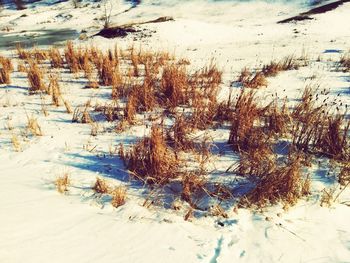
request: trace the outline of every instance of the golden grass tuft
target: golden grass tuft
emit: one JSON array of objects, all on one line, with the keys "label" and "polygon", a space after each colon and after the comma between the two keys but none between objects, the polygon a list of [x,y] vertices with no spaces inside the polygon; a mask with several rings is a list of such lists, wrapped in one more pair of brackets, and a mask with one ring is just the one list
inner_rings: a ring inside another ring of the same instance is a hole
[{"label": "golden grass tuft", "polygon": [[216,204],[211,207],[209,212],[211,216],[224,218],[228,218],[228,215],[222,206],[218,204]]},{"label": "golden grass tuft", "polygon": [[33,134],[31,135],[37,136],[41,136],[43,135],[41,129],[41,128],[36,118],[34,118],[34,116],[29,117],[27,114],[27,129]]},{"label": "golden grass tuft", "polygon": [[17,68],[18,72],[26,73],[27,71],[27,69],[24,62],[23,61],[19,61],[18,64]]},{"label": "golden grass tuft", "polygon": [[157,126],[152,126],[151,135],[139,141],[128,151],[121,156],[132,176],[150,184],[164,185],[174,178],[178,176],[179,174],[180,165],[174,153],[167,145],[161,127]]},{"label": "golden grass tuft", "polygon": [[97,176],[96,181],[92,187],[92,189],[95,193],[102,194],[108,194],[110,191],[110,187],[106,181],[107,180],[102,179],[98,177]]},{"label": "golden grass tuft", "polygon": [[171,108],[174,108],[180,105],[188,102],[189,88],[188,78],[187,73],[185,67],[174,64],[166,66],[163,70],[161,81],[161,90],[164,95],[164,104]]},{"label": "golden grass tuft", "polygon": [[304,176],[302,172],[302,161],[299,156],[292,156],[286,164],[278,165],[268,173],[262,174],[257,180],[255,188],[245,195],[240,201],[240,205],[247,206],[254,206],[262,207],[275,204],[281,201],[286,205],[294,205],[298,200],[300,198],[310,193],[310,180],[308,176]]},{"label": "golden grass tuft", "polygon": [[127,191],[125,187],[121,186],[117,186],[119,187],[116,187],[112,190],[111,191],[112,200],[111,203],[113,206],[117,208],[125,204],[127,195]]},{"label": "golden grass tuft", "polygon": [[14,69],[12,63],[10,59],[0,56],[0,84],[9,84],[11,83],[10,74],[13,70]]},{"label": "golden grass tuft", "polygon": [[58,76],[54,75],[50,75],[49,78],[50,83],[49,81],[48,93],[51,94],[52,102],[52,104],[56,106],[56,107],[60,106],[61,94],[61,93],[58,81]]},{"label": "golden grass tuft", "polygon": [[338,177],[338,181],[341,186],[345,186],[349,184],[350,182],[350,163],[346,162],[341,167],[341,169]]},{"label": "golden grass tuft", "polygon": [[350,160],[350,141],[349,137],[350,121],[346,119],[346,113],[331,114],[331,108],[325,103],[318,105],[317,102],[317,96],[314,89],[308,85],[305,89],[300,102],[294,109],[292,113],[293,121],[292,132],[292,141],[294,146],[298,149],[308,153],[316,153],[323,154],[333,159],[346,160]]},{"label": "golden grass tuft", "polygon": [[182,190],[181,195],[181,199],[187,202],[193,207],[195,208],[196,206],[194,201],[194,197],[204,191],[205,191],[205,185],[207,181],[203,174],[198,172],[188,172],[183,174],[181,178]]},{"label": "golden grass tuft", "polygon": [[69,68],[70,72],[76,74],[79,72],[79,68],[78,57],[76,52],[72,41],[67,41],[66,46],[64,50],[64,55],[67,66]]},{"label": "golden grass tuft", "polygon": [[19,139],[17,135],[14,133],[12,133],[11,140],[11,142],[15,151],[17,152],[21,152],[22,150],[21,144]]},{"label": "golden grass tuft", "polygon": [[53,48],[50,49],[48,55],[49,53],[50,63],[52,68],[63,68],[64,62],[64,61],[59,50],[58,49],[53,47]]},{"label": "golden grass tuft", "polygon": [[[252,142],[254,132],[260,132],[255,129],[255,125],[259,118],[261,110],[256,102],[255,96],[255,92],[251,91],[247,92],[242,90],[238,98],[236,103],[232,121],[229,142],[232,146],[234,150],[240,151],[241,150],[245,150],[251,147],[255,147],[255,142]],[[256,136],[259,134],[255,134]]]},{"label": "golden grass tuft", "polygon": [[279,72],[283,71],[292,70],[298,69],[302,64],[293,56],[288,56],[278,61],[272,61],[268,64],[264,65],[261,70],[257,70],[254,75],[248,68],[242,69],[237,81],[242,83],[243,87],[256,89],[262,87],[267,87],[268,84],[267,77],[272,77],[276,76]]},{"label": "golden grass tuft", "polygon": [[71,182],[68,174],[66,173],[62,176],[58,177],[55,181],[56,188],[59,193],[63,194],[67,192],[68,192],[68,188],[71,184]]},{"label": "golden grass tuft", "polygon": [[342,67],[344,71],[350,71],[350,52],[348,52],[341,56],[339,63],[341,67]]},{"label": "golden grass tuft", "polygon": [[29,93],[34,93],[39,91],[44,92],[48,91],[47,90],[47,88],[45,84],[44,83],[44,74],[42,70],[40,69],[38,64],[34,61],[29,61],[29,68],[27,72],[27,74],[29,85]]},{"label": "golden grass tuft", "polygon": [[17,43],[16,48],[17,54],[20,59],[27,60],[31,58],[31,52],[29,51],[24,50],[19,43],[18,45]]}]

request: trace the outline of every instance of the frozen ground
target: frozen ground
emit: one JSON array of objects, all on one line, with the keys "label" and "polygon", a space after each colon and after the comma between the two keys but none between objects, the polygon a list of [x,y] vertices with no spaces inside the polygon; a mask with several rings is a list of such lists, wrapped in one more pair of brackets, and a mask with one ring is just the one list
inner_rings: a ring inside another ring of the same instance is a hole
[{"label": "frozen ground", "polygon": [[[116,156],[109,156],[110,149],[122,142],[130,143],[143,136],[146,130],[136,127],[125,133],[119,134],[104,132],[95,137],[90,136],[89,125],[71,123],[71,116],[61,108],[50,107],[48,118],[40,113],[41,104],[40,97],[27,95],[28,84],[24,73],[14,72],[13,84],[0,86],[0,178],[1,182],[0,201],[0,262],[8,263],[19,262],[209,262],[350,262],[350,209],[345,203],[350,201],[350,193],[346,190],[331,208],[319,206],[322,188],[336,185],[333,175],[327,175],[326,165],[322,162],[313,165],[312,186],[312,196],[286,211],[280,206],[267,209],[259,213],[243,209],[228,211],[229,218],[223,220],[210,217],[201,217],[188,222],[183,220],[184,211],[175,211],[159,207],[143,208],[145,189],[136,183],[130,184],[120,162]],[[315,19],[287,24],[277,24],[278,21],[300,13],[307,7],[288,3],[217,1],[154,1],[148,0],[124,13],[120,13],[132,7],[130,2],[120,2],[114,4],[112,22],[119,24],[155,19],[161,16],[173,16],[175,21],[139,26],[152,36],[135,40],[135,46],[141,45],[144,49],[167,50],[179,57],[188,57],[194,67],[202,66],[213,58],[224,72],[221,96],[226,97],[231,84],[244,66],[259,67],[263,63],[292,54],[299,55],[306,54],[312,62],[298,71],[284,72],[269,80],[269,86],[258,93],[265,100],[275,94],[293,100],[299,96],[306,83],[316,82],[329,91],[330,100],[341,100],[344,106],[350,104],[349,74],[335,71],[336,62],[342,53],[350,48],[350,2],[325,14],[316,15]],[[0,33],[2,38],[12,35],[40,33],[44,30],[72,29],[77,31],[86,30],[88,36],[94,35],[102,25],[102,21],[93,19],[103,16],[103,8],[97,8],[98,3],[82,3],[82,7],[75,9],[67,2],[52,5],[48,2],[39,2],[22,11],[5,10],[0,13],[0,29],[10,29]],[[108,202],[94,198],[90,188],[97,175],[108,178],[113,185],[128,185],[128,199],[125,205],[115,210]],[[81,105],[91,98],[93,102],[103,101],[108,89],[91,90],[83,89],[81,80],[70,80],[68,75],[63,75],[63,92],[73,106]],[[43,130],[43,136],[30,138],[22,143],[23,152],[14,152],[11,143],[11,133],[6,127],[11,124],[19,137],[26,122],[26,114],[35,114]],[[123,39],[109,40],[99,37],[90,37],[76,43],[93,44],[101,48],[113,47],[117,43],[121,47],[133,44],[133,35]],[[65,172],[70,174],[73,186],[68,195],[61,195],[55,189],[53,181]],[[3,47],[0,54],[12,55],[13,51]],[[226,168],[232,164],[230,157],[221,167]],[[219,133],[223,141],[227,140],[227,133]],[[101,130],[108,128],[108,124],[103,124]]]}]

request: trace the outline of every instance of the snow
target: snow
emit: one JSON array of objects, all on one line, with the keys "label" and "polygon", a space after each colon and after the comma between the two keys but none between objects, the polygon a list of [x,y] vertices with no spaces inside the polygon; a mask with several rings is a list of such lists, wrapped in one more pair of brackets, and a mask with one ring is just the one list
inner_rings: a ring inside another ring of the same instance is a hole
[{"label": "snow", "polygon": [[[334,175],[327,176],[326,162],[312,165],[312,196],[285,211],[280,205],[258,211],[228,208],[229,218],[199,217],[188,222],[183,219],[186,206],[180,211],[154,206],[147,208],[142,206],[148,189],[140,184],[129,181],[121,162],[115,155],[109,156],[109,150],[121,142],[131,144],[149,132],[142,124],[122,133],[102,132],[96,137],[90,135],[90,125],[73,123],[63,107],[49,107],[49,116],[45,117],[41,112],[40,96],[27,96],[25,73],[12,73],[13,84],[0,86],[0,186],[0,263],[29,262],[261,262],[350,262],[350,208],[343,203],[349,200],[350,194],[347,189],[330,208],[319,206],[323,187],[336,186]],[[343,53],[349,49],[350,37],[350,3],[346,3],[333,11],[314,16],[314,20],[280,25],[275,22],[295,15],[306,8],[296,4],[266,1],[159,1],[147,0],[125,13],[121,13],[131,7],[131,2],[118,1],[114,3],[112,22],[118,24],[155,19],[161,16],[173,16],[175,21],[139,26],[153,33],[151,37],[143,38],[134,42],[133,37],[115,40],[92,37],[104,23],[94,19],[103,16],[103,8],[98,8],[98,3],[83,2],[82,7],[75,9],[69,1],[51,5],[47,2],[39,2],[22,11],[4,9],[0,14],[0,29],[8,26],[13,31],[0,33],[17,35],[24,31],[35,32],[45,29],[65,29],[86,30],[89,37],[86,41],[75,40],[77,44],[86,45],[93,44],[102,49],[115,46],[127,47],[134,43],[137,48],[141,42],[144,49],[165,50],[190,60],[193,69],[208,64],[213,57],[225,73],[220,97],[225,98],[232,82],[243,67],[258,68],[264,63],[292,54],[299,56],[305,52],[312,62],[299,70],[284,72],[268,80],[269,86],[258,91],[262,104],[276,96],[292,101],[299,97],[306,83],[317,83],[330,92],[328,96],[330,101],[340,100],[350,106],[349,74],[335,71],[335,63]],[[70,74],[62,73],[62,93],[76,108],[92,97],[92,104],[104,102],[109,91],[106,87],[95,90],[82,89],[82,79],[71,79]],[[107,200],[95,197],[90,187],[95,182],[96,176],[105,177],[112,185],[127,185],[128,195],[126,204],[118,208],[113,208]],[[25,138],[20,134],[26,123],[26,114],[34,114],[43,130],[43,136]],[[54,179],[66,172],[69,174],[73,185],[66,196],[55,191]],[[237,157],[228,150],[226,155],[214,162],[218,169],[226,170]],[[14,152],[11,142],[13,132],[21,139],[22,152]],[[218,129],[213,133],[219,142],[224,143],[228,138],[228,131]],[[2,49],[0,53],[10,56],[14,53],[12,49]],[[103,123],[99,129],[107,131],[111,124]],[[15,128],[11,132],[6,128],[9,124]],[[339,52],[324,52],[327,50],[339,50]]]}]

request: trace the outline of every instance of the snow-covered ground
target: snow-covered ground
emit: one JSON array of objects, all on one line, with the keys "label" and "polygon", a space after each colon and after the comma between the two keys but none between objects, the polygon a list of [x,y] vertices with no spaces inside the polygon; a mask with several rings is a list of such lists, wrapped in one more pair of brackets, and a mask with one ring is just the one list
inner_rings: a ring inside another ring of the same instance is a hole
[{"label": "snow-covered ground", "polygon": [[[21,262],[231,262],[350,262],[350,210],[349,205],[350,195],[348,188],[331,207],[320,207],[320,197],[324,187],[336,186],[336,180],[323,161],[313,164],[312,195],[286,211],[279,205],[258,212],[245,209],[227,210],[228,218],[198,217],[189,222],[183,219],[185,210],[176,211],[159,206],[143,207],[146,188],[128,180],[121,161],[109,152],[121,142],[128,144],[143,136],[146,130],[136,126],[120,134],[108,131],[109,123],[101,123],[99,136],[91,136],[91,126],[84,124],[71,123],[72,116],[66,113],[64,107],[48,107],[48,117],[41,114],[41,97],[28,95],[26,74],[17,72],[12,74],[12,85],[0,85],[0,262],[8,263]],[[314,20],[283,24],[276,23],[308,9],[305,5],[279,1],[160,1],[144,0],[133,9],[131,2],[113,1],[112,23],[119,24],[147,21],[163,16],[172,16],[174,21],[139,25],[149,37],[128,37],[121,39],[107,39],[92,36],[102,27],[103,3],[82,2],[80,8],[73,8],[71,1],[53,4],[48,1],[38,2],[21,11],[5,9],[0,14],[0,43],[10,36],[40,34],[45,30],[73,29],[80,33],[83,29],[89,38],[74,41],[78,44],[87,45],[93,44],[102,49],[116,46],[127,47],[133,44],[147,50],[165,50],[190,60],[192,67],[197,68],[209,63],[212,57],[224,72],[221,97],[226,97],[231,86],[243,67],[258,68],[264,63],[290,55],[307,55],[310,64],[295,71],[282,72],[276,77],[270,78],[268,87],[260,89],[258,94],[262,101],[276,96],[292,101],[298,97],[307,83],[317,83],[327,90],[330,101],[341,101],[344,107],[350,104],[349,74],[334,70],[341,55],[350,48],[350,3],[346,3],[335,10],[314,16]],[[62,74],[62,88],[64,97],[75,107],[92,100],[92,104],[103,103],[111,90],[104,87],[96,90],[83,89],[82,79],[71,79],[70,74]],[[127,185],[128,195],[126,204],[116,209],[108,202],[94,197],[90,186],[95,182],[96,176],[105,177],[112,185]],[[27,138],[22,134],[26,121],[26,115],[37,117],[44,136]],[[67,172],[73,182],[68,195],[59,194],[55,189],[54,180]],[[10,139],[14,133],[21,139],[22,152],[15,152]],[[12,57],[14,50],[3,47],[0,54]],[[224,170],[231,165],[234,157],[230,156],[221,165]],[[228,133],[216,131],[223,143],[228,140]]]}]

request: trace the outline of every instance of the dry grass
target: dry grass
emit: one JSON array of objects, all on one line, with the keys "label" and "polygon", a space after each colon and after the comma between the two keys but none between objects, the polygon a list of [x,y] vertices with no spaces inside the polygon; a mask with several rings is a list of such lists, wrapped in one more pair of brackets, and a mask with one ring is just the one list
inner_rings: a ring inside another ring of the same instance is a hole
[{"label": "dry grass", "polygon": [[10,84],[11,82],[10,77],[10,73],[7,69],[6,71],[6,68],[1,67],[0,70],[0,84]]},{"label": "dry grass", "polygon": [[241,152],[239,164],[235,171],[238,174],[246,176],[261,177],[268,174],[276,168],[276,156],[273,152],[272,147],[268,144],[261,144],[259,148],[252,148],[247,151]]},{"label": "dry grass", "polygon": [[27,129],[33,134],[31,135],[37,136],[41,136],[43,135],[41,129],[41,128],[36,118],[34,118],[34,116],[29,117],[27,114]]},{"label": "dry grass", "polygon": [[[52,48],[48,51],[34,49],[27,51],[18,46],[17,51],[19,58],[28,60],[28,69],[21,65],[21,70],[28,73],[30,92],[42,91],[50,94],[54,105],[59,106],[63,101],[68,113],[72,112],[70,104],[62,98],[57,77],[50,75],[50,85],[46,88],[42,70],[49,62],[52,68],[63,69],[65,62],[69,70],[77,77],[83,74],[88,81],[87,87],[96,89],[99,85],[110,86],[112,102],[96,107],[95,111],[101,111],[109,122],[119,121],[116,125],[116,131],[121,131],[135,123],[152,123],[151,135],[139,141],[128,150],[121,148],[120,155],[131,175],[135,178],[149,184],[160,193],[165,185],[173,183],[181,185],[175,194],[177,198],[191,205],[184,219],[190,219],[197,208],[196,204],[204,195],[221,201],[232,199],[232,190],[225,185],[212,185],[207,180],[205,164],[212,153],[207,141],[202,143],[190,137],[199,129],[206,130],[231,124],[229,142],[233,150],[240,154],[240,162],[233,172],[249,180],[253,189],[240,200],[240,205],[261,207],[279,202],[292,205],[300,198],[309,193],[310,179],[302,173],[306,160],[299,155],[291,153],[287,162],[282,162],[275,153],[277,142],[292,140],[288,147],[296,152],[303,151],[305,156],[319,153],[346,163],[350,160],[349,131],[350,123],[344,114],[332,114],[329,106],[317,104],[315,92],[311,87],[306,89],[299,104],[290,112],[287,103],[276,100],[263,108],[258,104],[255,92],[243,89],[235,101],[229,94],[228,99],[219,103],[217,99],[220,85],[222,81],[222,73],[213,62],[196,72],[190,71],[185,60],[176,61],[167,53],[144,52],[133,47],[126,51],[115,49],[104,53],[95,47],[75,48],[72,42],[67,42],[63,56],[57,48]],[[300,61],[291,56],[278,61],[273,61],[252,72],[246,68],[242,70],[238,80],[244,87],[257,88],[268,85],[267,78],[275,76],[283,71],[297,69],[302,65]],[[105,180],[98,178],[93,188],[96,193],[111,195],[112,205],[116,207],[125,204],[127,190],[123,187],[112,188]],[[90,102],[74,110],[72,121],[91,124],[91,135],[97,135],[98,127],[89,111],[91,106]],[[28,118],[28,129],[35,135],[41,135],[41,130],[35,118]],[[220,204],[208,209],[209,214],[226,218],[228,216]],[[345,166],[339,176],[339,181],[343,185],[348,184],[349,168]],[[0,57],[0,84],[2,69],[7,68],[12,71],[10,64],[5,58]],[[163,124],[174,117],[174,123],[171,127],[164,128]],[[347,68],[348,59],[345,55],[340,62],[343,68]],[[186,165],[184,156],[193,158]]]},{"label": "dry grass", "polygon": [[349,134],[350,130],[350,121],[345,121],[345,115],[338,115],[336,116],[329,116],[326,122],[326,126],[323,133],[320,143],[320,147],[322,152],[326,154],[330,157],[335,159],[346,160],[350,161],[350,138]]},{"label": "dry grass", "polygon": [[228,214],[226,212],[223,207],[218,204],[216,204],[210,208],[210,212],[209,210],[211,216],[226,218],[228,218]]},{"label": "dry grass", "polygon": [[240,204],[244,206],[250,206],[254,205],[261,207],[282,202],[288,205],[294,205],[300,197],[310,194],[310,188],[309,176],[303,176],[301,160],[298,156],[295,156],[290,158],[286,164],[278,165],[268,173],[264,174],[260,177],[257,180],[255,188],[252,190],[241,199]]},{"label": "dry grass", "polygon": [[17,135],[14,133],[12,133],[11,140],[11,142],[15,151],[17,152],[21,152],[22,150],[21,144],[19,139]]},{"label": "dry grass", "polygon": [[127,195],[127,191],[125,187],[121,186],[118,186],[113,189],[110,194],[111,194],[112,198],[111,204],[115,207],[119,207],[125,204]]},{"label": "dry grass", "polygon": [[264,65],[261,70],[257,70],[254,74],[247,68],[243,69],[240,74],[237,81],[242,83],[243,87],[255,89],[262,87],[267,87],[268,83],[266,78],[276,76],[280,72],[290,70],[295,70],[299,68],[302,64],[300,63],[298,59],[294,58],[294,56],[288,56],[278,61],[272,61],[268,64]]},{"label": "dry grass", "polygon": [[67,66],[72,73],[77,74],[79,71],[78,57],[73,44],[71,41],[67,41],[66,46],[64,51],[64,55]]},{"label": "dry grass", "polygon": [[97,176],[95,184],[92,187],[92,189],[95,193],[100,194],[108,194],[110,191],[110,187],[106,181],[98,177]]},{"label": "dry grass", "polygon": [[95,108],[95,112],[96,111],[102,112],[104,116],[105,116],[107,121],[112,122],[116,120],[121,120],[122,118],[122,112],[123,108],[119,105],[117,101],[114,101],[109,104],[105,104],[104,106],[99,106]]},{"label": "dry grass", "polygon": [[136,117],[137,110],[138,98],[137,92],[135,89],[135,92],[131,92],[128,97],[128,100],[126,106],[124,110],[124,118],[128,123],[132,124],[134,121]]},{"label": "dry grass", "polygon": [[50,83],[49,81],[48,93],[51,94],[52,102],[52,104],[56,106],[56,107],[60,106],[61,94],[61,93],[58,81],[58,76],[54,75],[50,75],[49,78]]},{"label": "dry grass", "polygon": [[196,196],[206,190],[205,186],[207,182],[206,178],[204,177],[202,173],[194,172],[187,172],[182,175],[181,182],[182,186],[181,199],[187,202],[192,206],[190,207],[196,208],[196,205],[194,200]]},{"label": "dry grass", "polygon": [[16,47],[17,54],[20,59],[27,60],[31,58],[31,52],[27,51],[22,48],[20,44],[17,44]]},{"label": "dry grass", "polygon": [[44,74],[42,70],[40,68],[38,64],[34,61],[29,61],[29,68],[27,74],[29,85],[29,92],[32,93],[39,92],[37,91],[46,92],[47,90],[47,88],[45,84],[44,83]]},{"label": "dry grass", "polygon": [[150,137],[147,137],[141,140],[137,143],[128,151],[122,154],[121,158],[125,161],[126,165],[132,176],[150,184],[164,185],[174,178],[179,176],[180,162],[176,159],[175,154],[167,145],[161,127],[153,125]]},{"label": "dry grass", "polygon": [[348,52],[341,56],[339,63],[340,63],[340,67],[344,70],[342,71],[348,71],[346,72],[350,71],[350,52]]},{"label": "dry grass", "polygon": [[101,67],[98,71],[99,78],[100,80],[100,84],[106,86],[111,86],[113,83],[113,78],[115,78],[115,74],[117,74],[115,66],[112,59],[112,61],[111,61],[108,56],[106,56],[102,58],[102,63]]},{"label": "dry grass", "polygon": [[163,94],[164,98],[160,98],[164,101],[164,105],[166,105],[170,108],[174,108],[181,105],[188,103],[189,95],[189,86],[187,73],[185,67],[173,64],[166,66],[163,70],[161,81],[161,90]]},{"label": "dry grass", "polygon": [[68,192],[68,188],[71,184],[71,182],[68,174],[66,172],[64,175],[57,178],[55,182],[56,188],[58,192],[62,194]]},{"label": "dry grass", "polygon": [[228,143],[232,145],[233,149],[239,151],[248,149],[252,147],[256,147],[256,140],[253,141],[252,139],[259,135],[260,131],[254,128],[261,114],[261,110],[257,104],[255,100],[255,93],[252,91],[246,92],[242,90],[237,100],[231,126],[229,141]]},{"label": "dry grass", "polygon": [[35,48],[33,49],[32,49],[30,53],[31,53],[31,57],[38,62],[43,62],[43,61],[48,59],[49,57],[49,52],[46,50],[42,50]]},{"label": "dry grass", "polygon": [[238,78],[238,82],[242,83],[242,86],[246,88],[250,88],[255,89],[262,87],[267,87],[268,82],[263,72],[261,71],[259,71],[254,74],[250,72],[247,68],[244,68],[241,72],[239,77]]},{"label": "dry grass", "polygon": [[27,69],[24,62],[23,61],[19,61],[18,64],[17,68],[18,72],[26,73],[27,71]]},{"label": "dry grass", "polygon": [[350,180],[350,163],[346,162],[347,163],[342,164],[341,170],[338,177],[339,184],[342,186],[345,186],[349,184]]},{"label": "dry grass", "polygon": [[84,107],[78,107],[74,110],[72,118],[72,122],[85,123],[90,124],[94,123],[94,120],[90,114],[89,109],[91,101],[90,100],[85,103]]},{"label": "dry grass", "polygon": [[300,62],[296,61],[298,60],[293,57],[295,56],[288,56],[277,62],[273,61],[268,64],[264,65],[262,69],[262,73],[263,73],[265,77],[276,76],[279,72],[284,71],[291,70],[295,70],[299,69],[300,65]]},{"label": "dry grass", "polygon": [[190,128],[188,125],[187,119],[186,119],[185,115],[177,115],[176,117],[175,115],[175,120],[173,125],[169,130],[167,136],[167,140],[170,145],[177,150],[191,150],[195,147],[193,142],[188,136]]},{"label": "dry grass", "polygon": [[350,142],[349,135],[350,121],[346,121],[346,113],[342,114],[341,113],[333,114],[331,112],[331,108],[325,103],[317,105],[317,95],[312,87],[308,86],[304,91],[301,101],[295,108],[292,114],[293,119],[292,134],[292,138],[293,144],[296,148],[305,152],[323,154],[333,159],[348,160],[350,159]]},{"label": "dry grass", "polygon": [[264,125],[266,129],[265,133],[271,133],[276,135],[283,136],[287,134],[292,121],[291,113],[287,105],[287,101],[285,100],[282,106],[279,106],[278,100],[276,98],[273,102],[268,105],[264,111],[264,116],[263,116],[265,124]]},{"label": "dry grass", "polygon": [[0,84],[9,84],[11,83],[10,74],[13,70],[13,66],[11,60],[7,58],[0,56]]},{"label": "dry grass", "polygon": [[51,67],[54,68],[63,68],[64,62],[64,61],[61,55],[59,50],[56,48],[51,48],[49,51],[49,55]]}]

